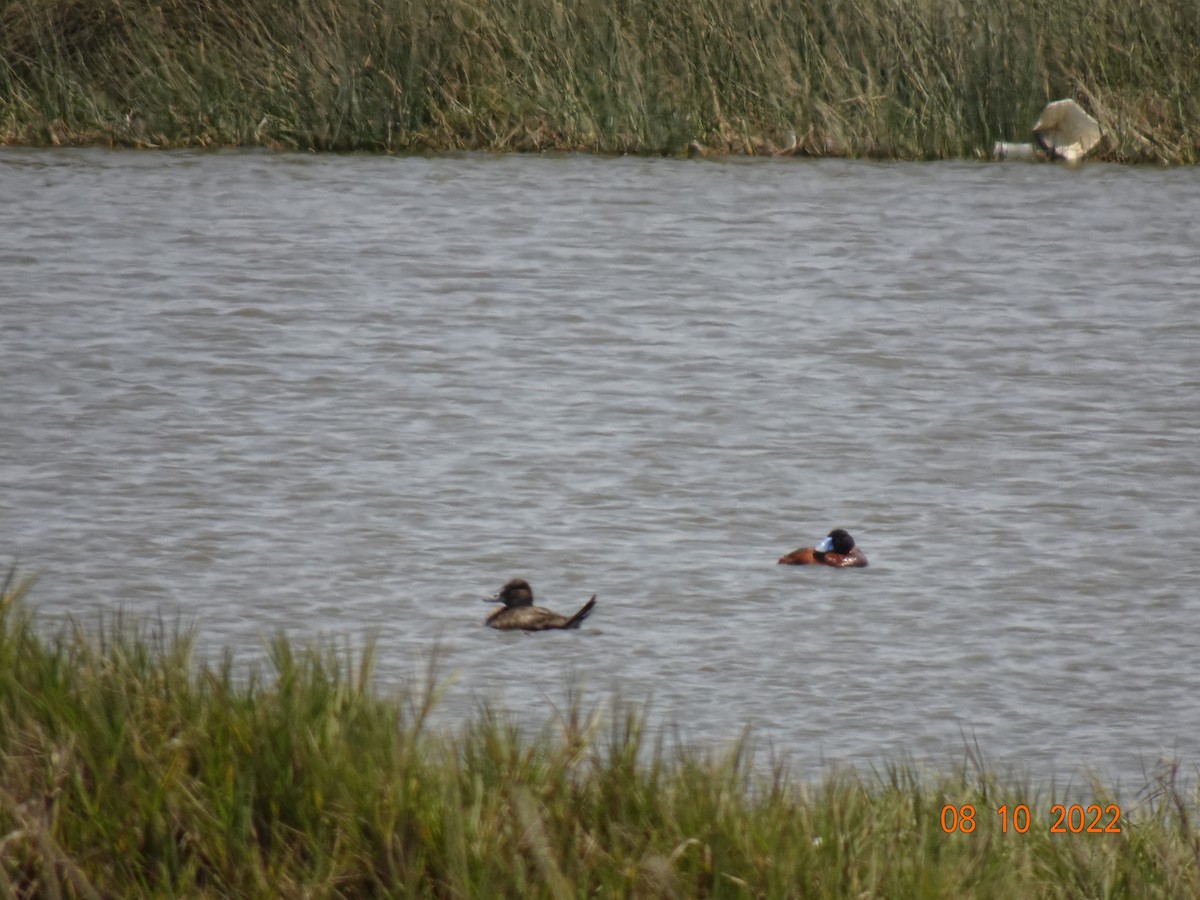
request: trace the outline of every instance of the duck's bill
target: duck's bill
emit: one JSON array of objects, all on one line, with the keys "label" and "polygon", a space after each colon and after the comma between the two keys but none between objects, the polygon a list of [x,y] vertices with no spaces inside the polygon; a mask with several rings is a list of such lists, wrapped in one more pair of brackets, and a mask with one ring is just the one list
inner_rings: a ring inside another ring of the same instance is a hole
[{"label": "duck's bill", "polygon": [[819,552],[830,552],[833,548],[833,541],[832,537],[826,536],[822,541],[815,549]]},{"label": "duck's bill", "polygon": [[498,591],[495,595],[487,596],[481,598],[482,602],[500,602],[501,599]]}]

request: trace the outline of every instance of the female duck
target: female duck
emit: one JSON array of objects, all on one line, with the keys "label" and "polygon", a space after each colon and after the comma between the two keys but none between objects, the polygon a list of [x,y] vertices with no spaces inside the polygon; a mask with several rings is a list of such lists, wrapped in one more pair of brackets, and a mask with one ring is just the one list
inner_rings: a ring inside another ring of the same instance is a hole
[{"label": "female duck", "polygon": [[869,564],[866,556],[857,546],[852,536],[843,529],[839,528],[834,530],[815,548],[804,548],[798,549],[780,558],[777,563],[792,565],[824,565],[834,567],[865,567]]},{"label": "female duck", "polygon": [[487,626],[502,630],[513,630],[536,631],[552,629],[575,629],[592,611],[596,599],[594,594],[573,616],[567,617],[533,605],[533,593],[529,584],[523,579],[515,578],[507,582],[494,596],[484,598],[484,602],[502,602],[503,606],[488,615],[485,621]]}]

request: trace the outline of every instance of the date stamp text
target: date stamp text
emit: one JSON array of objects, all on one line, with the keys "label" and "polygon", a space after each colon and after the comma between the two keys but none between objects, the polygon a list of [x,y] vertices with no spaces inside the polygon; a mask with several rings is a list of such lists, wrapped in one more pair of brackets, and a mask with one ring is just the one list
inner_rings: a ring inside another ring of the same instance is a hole
[{"label": "date stamp text", "polygon": [[[1086,806],[1079,804],[1054,804],[1050,807],[1049,830],[1051,834],[1112,834],[1121,833],[1121,808],[1115,804],[1091,804]],[[948,804],[941,809],[941,828],[946,833],[974,833],[978,823],[976,806],[969,804],[958,806]],[[1011,808],[1004,804],[993,811],[1000,818],[1000,831],[1006,834],[1011,830],[1019,834],[1027,833],[1033,822],[1033,816],[1028,805],[1020,804]]]}]

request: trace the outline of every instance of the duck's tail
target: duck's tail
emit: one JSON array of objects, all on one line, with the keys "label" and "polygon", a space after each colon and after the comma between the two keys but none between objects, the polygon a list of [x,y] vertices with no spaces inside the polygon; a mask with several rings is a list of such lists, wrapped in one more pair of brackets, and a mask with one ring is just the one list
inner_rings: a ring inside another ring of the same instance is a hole
[{"label": "duck's tail", "polygon": [[562,627],[566,629],[576,628],[589,616],[593,609],[596,601],[596,595],[592,596],[579,611],[574,614]]}]

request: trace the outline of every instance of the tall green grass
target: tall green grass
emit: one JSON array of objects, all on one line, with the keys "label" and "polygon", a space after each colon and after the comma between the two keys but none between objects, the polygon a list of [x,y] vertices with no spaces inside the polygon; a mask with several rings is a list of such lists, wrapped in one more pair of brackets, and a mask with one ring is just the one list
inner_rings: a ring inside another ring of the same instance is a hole
[{"label": "tall green grass", "polygon": [[[785,762],[755,766],[748,737],[719,753],[649,738],[641,709],[621,702],[591,707],[570,695],[554,719],[532,731],[490,708],[449,733],[429,726],[438,693],[436,678],[392,697],[371,689],[372,647],[360,654],[274,642],[269,672],[237,676],[228,655],[214,665],[196,659],[190,636],[162,625],[114,621],[96,629],[38,627],[22,600],[28,585],[10,576],[0,591],[0,897],[230,896],[245,897],[782,897],[997,898],[1184,897],[1200,895],[1200,838],[1194,830],[1195,798],[1184,795],[1169,768],[1135,805],[1124,807],[1120,834],[1049,834],[1051,797],[968,764],[952,776],[922,777],[904,763],[869,776],[842,771],[810,785],[791,777]],[[942,830],[945,805],[975,805],[977,828],[970,834]],[[1027,833],[1002,833],[996,808],[1028,804],[1033,822]],[[1109,802],[1097,785],[1096,802]]]},{"label": "tall green grass", "polygon": [[679,154],[693,141],[727,152],[759,152],[796,141],[801,152],[904,158],[968,157],[987,151],[996,140],[1024,140],[1045,101],[1074,96],[1095,114],[1108,136],[1104,154],[1115,160],[1193,162],[1200,158],[1200,21],[1194,0],[699,0],[659,3],[628,0],[9,0],[0,5],[0,141],[30,144],[88,143],[163,147],[226,145],[342,150],[562,150]]}]

